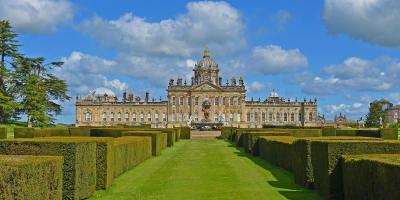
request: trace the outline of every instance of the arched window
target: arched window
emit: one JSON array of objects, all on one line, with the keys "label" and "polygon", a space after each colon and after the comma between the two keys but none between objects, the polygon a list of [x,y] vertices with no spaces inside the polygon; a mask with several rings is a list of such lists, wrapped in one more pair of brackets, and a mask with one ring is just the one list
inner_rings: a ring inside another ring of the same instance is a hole
[{"label": "arched window", "polygon": [[264,112],[262,112],[262,122],[265,123],[266,121],[266,113]]},{"label": "arched window", "polygon": [[183,122],[184,115],[182,111],[179,113],[179,121],[182,122]]},{"label": "arched window", "polygon": [[272,122],[273,120],[273,113],[271,111],[269,114],[269,121]]},{"label": "arched window", "polygon": [[219,97],[215,97],[215,98],[214,102],[217,107],[219,104]]},{"label": "arched window", "polygon": [[142,111],[140,114],[140,122],[142,122],[143,124],[144,120],[144,113]]},{"label": "arched window", "polygon": [[309,121],[313,121],[313,115],[311,111],[309,114]]},{"label": "arched window", "polygon": [[247,122],[250,122],[250,112],[247,112]]},{"label": "arched window", "polygon": [[152,118],[151,116],[151,112],[148,112],[147,115],[147,121],[150,122],[151,122]]},{"label": "arched window", "polygon": [[259,120],[258,116],[258,112],[255,112],[254,115],[254,120],[257,124]]},{"label": "arched window", "polygon": [[234,120],[234,113],[232,111],[230,114],[230,121],[233,122]]},{"label": "arched window", "polygon": [[240,122],[241,122],[241,113],[238,113],[237,116],[237,121]]},{"label": "arched window", "polygon": [[287,113],[284,113],[284,121],[287,122],[288,121],[288,117]]},{"label": "arched window", "polygon": [[91,121],[92,119],[92,114],[90,112],[86,112],[85,115],[85,121]]},{"label": "arched window", "polygon": [[184,97],[180,97],[179,104],[182,105],[184,104]]},{"label": "arched window", "polygon": [[281,118],[281,114],[279,112],[276,114],[276,118],[277,120],[275,121],[280,122]]},{"label": "arched window", "polygon": [[133,112],[132,115],[132,121],[135,122],[136,122],[136,112]]},{"label": "arched window", "polygon": [[121,122],[122,115],[121,112],[118,112],[118,121]]},{"label": "arched window", "polygon": [[155,114],[155,121],[158,122],[159,120],[159,115],[157,111]]},{"label": "arched window", "polygon": [[125,115],[125,121],[128,122],[129,122],[129,112],[126,112]]},{"label": "arched window", "polygon": [[110,115],[110,121],[113,122],[114,122],[114,112],[111,112]]},{"label": "arched window", "polygon": [[176,97],[174,95],[172,98],[172,105],[175,106],[176,104]]},{"label": "arched window", "polygon": [[291,113],[291,122],[294,122],[294,113]]},{"label": "arched window", "polygon": [[162,120],[165,121],[166,121],[166,113],[164,111],[162,114]]},{"label": "arched window", "polygon": [[231,97],[230,100],[230,105],[233,106],[234,104],[234,97]]},{"label": "arched window", "polygon": [[102,115],[102,119],[104,122],[107,121],[107,117],[106,119],[107,115],[106,112],[103,112]]}]

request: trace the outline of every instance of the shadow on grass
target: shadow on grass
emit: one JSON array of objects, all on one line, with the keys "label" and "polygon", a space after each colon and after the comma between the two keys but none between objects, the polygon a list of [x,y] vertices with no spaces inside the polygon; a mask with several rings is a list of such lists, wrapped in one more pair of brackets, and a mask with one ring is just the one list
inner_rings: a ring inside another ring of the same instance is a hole
[{"label": "shadow on grass", "polygon": [[232,147],[236,148],[239,152],[235,152],[238,156],[245,157],[249,159],[256,164],[261,167],[270,172],[276,179],[276,181],[268,181],[268,184],[272,186],[272,187],[284,189],[284,190],[278,192],[287,199],[295,200],[314,199],[321,199],[321,197],[317,195],[317,193],[295,184],[293,175],[289,172],[282,168],[276,166],[258,157],[255,157],[251,155],[246,153],[244,149],[237,147],[228,141],[228,147]]}]

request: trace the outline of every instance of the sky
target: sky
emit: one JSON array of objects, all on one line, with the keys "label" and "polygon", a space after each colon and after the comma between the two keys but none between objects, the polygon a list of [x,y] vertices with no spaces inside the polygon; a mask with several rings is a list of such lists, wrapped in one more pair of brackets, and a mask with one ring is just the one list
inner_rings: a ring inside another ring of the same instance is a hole
[{"label": "sky", "polygon": [[211,55],[220,66],[220,75],[226,80],[234,77],[243,77],[248,91],[247,98],[266,99],[274,88],[283,97],[290,99],[318,98],[318,112],[329,120],[341,112],[350,118],[357,119],[366,116],[370,101],[383,98],[390,100],[394,104],[400,104],[400,22],[400,0],[312,0],[278,0],[228,1],[194,1],[172,0],[166,1],[146,0],[116,1],[98,0],[94,1],[86,0],[0,0],[0,19],[9,20],[18,34],[22,53],[32,57],[44,57],[49,61],[64,61],[63,67],[52,72],[68,82],[71,101],[63,103],[64,111],[56,120],[61,123],[75,123],[75,96],[82,96],[97,88],[108,88],[120,96],[124,91],[131,92],[138,96],[144,96],[145,91],[150,91],[150,97],[166,99],[166,87],[170,78],[181,78],[189,80],[195,63],[201,58],[204,47],[208,46]]}]

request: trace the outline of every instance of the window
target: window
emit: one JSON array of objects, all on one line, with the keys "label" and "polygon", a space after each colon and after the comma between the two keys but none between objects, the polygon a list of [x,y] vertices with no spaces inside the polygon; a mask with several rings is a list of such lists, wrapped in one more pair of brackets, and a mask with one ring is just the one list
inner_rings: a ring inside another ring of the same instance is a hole
[{"label": "window", "polygon": [[199,105],[199,97],[195,97],[195,105]]},{"label": "window", "polygon": [[142,111],[140,114],[140,122],[142,122],[143,124],[144,120],[144,113]]},{"label": "window", "polygon": [[114,120],[114,112],[111,112],[110,115],[110,119],[112,123]]},{"label": "window", "polygon": [[294,113],[291,113],[291,122],[294,122]]},{"label": "window", "polygon": [[250,112],[247,112],[247,122],[250,122]]},{"label": "window", "polygon": [[266,113],[264,112],[262,112],[262,122],[265,123],[266,121]]},{"label": "window", "polygon": [[166,113],[164,111],[162,114],[162,119],[165,123],[166,121]]},{"label": "window", "polygon": [[241,97],[239,97],[238,100],[238,105],[241,105]]},{"label": "window", "polygon": [[182,105],[184,104],[184,97],[180,97],[179,104]]},{"label": "window", "polygon": [[222,121],[225,122],[226,122],[226,113],[223,113],[222,116]]},{"label": "window", "polygon": [[237,121],[240,122],[241,122],[241,113],[238,113],[237,116]]},{"label": "window", "polygon": [[106,116],[107,116],[106,112],[103,112],[102,114],[102,118],[104,122],[107,120]]},{"label": "window", "polygon": [[147,121],[150,122],[151,122],[152,118],[151,116],[151,112],[148,112],[147,115]]},{"label": "window", "polygon": [[259,120],[258,116],[258,112],[255,112],[254,115],[254,120],[257,124]]},{"label": "window", "polygon": [[226,105],[226,97],[223,97],[222,104],[225,105]]},{"label": "window", "polygon": [[136,112],[133,112],[132,115],[132,121],[135,122],[136,122]]},{"label": "window", "polygon": [[128,122],[129,122],[129,113],[127,111],[125,114],[125,121]]},{"label": "window", "polygon": [[298,118],[299,122],[302,122],[302,115],[303,114],[299,113]]},{"label": "window", "polygon": [[172,98],[172,105],[175,106],[176,104],[176,97],[174,95]]},{"label": "window", "polygon": [[272,122],[273,120],[273,113],[271,111],[269,114],[269,121]]},{"label": "window", "polygon": [[276,115],[276,121],[279,122],[280,122],[281,118],[281,114],[278,112]]},{"label": "window", "polygon": [[234,104],[234,97],[231,97],[230,100],[230,105],[233,106]]},{"label": "window", "polygon": [[159,121],[159,115],[157,111],[155,114],[155,122],[158,123]]},{"label": "window", "polygon": [[121,122],[122,115],[121,112],[118,112],[118,121]]},{"label": "window", "polygon": [[90,112],[86,112],[85,115],[85,121],[91,121],[92,119],[92,114]]},{"label": "window", "polygon": [[313,121],[313,115],[311,111],[309,114],[309,121]]},{"label": "window", "polygon": [[233,122],[234,120],[234,115],[232,111],[230,114],[230,121]]},{"label": "window", "polygon": [[172,122],[175,122],[176,120],[176,114],[174,113],[172,113]]},{"label": "window", "polygon": [[183,122],[184,115],[182,111],[179,113],[179,121],[182,122]]},{"label": "window", "polygon": [[287,113],[284,113],[284,121],[287,122],[288,121],[288,117]]},{"label": "window", "polygon": [[219,97],[215,97],[215,98],[214,102],[217,107],[219,104]]},{"label": "window", "polygon": [[214,120],[215,122],[219,121],[218,116],[220,115],[217,113],[215,113]]}]

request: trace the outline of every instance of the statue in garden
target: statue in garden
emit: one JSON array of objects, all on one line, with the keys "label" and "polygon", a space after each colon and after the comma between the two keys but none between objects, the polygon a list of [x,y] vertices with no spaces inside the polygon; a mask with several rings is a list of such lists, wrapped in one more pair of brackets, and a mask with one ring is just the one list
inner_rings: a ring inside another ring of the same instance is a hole
[{"label": "statue in garden", "polygon": [[208,99],[207,97],[204,102],[202,104],[202,110],[204,114],[204,117],[203,121],[205,122],[209,122],[210,121],[209,116],[210,118],[210,110],[211,104],[209,100]]}]

